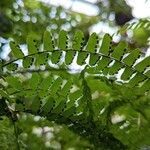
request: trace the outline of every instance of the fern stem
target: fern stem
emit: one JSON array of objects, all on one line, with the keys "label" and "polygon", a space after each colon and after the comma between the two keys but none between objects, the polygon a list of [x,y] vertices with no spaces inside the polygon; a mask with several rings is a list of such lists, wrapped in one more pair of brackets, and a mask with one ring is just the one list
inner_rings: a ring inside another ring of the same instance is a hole
[{"label": "fern stem", "polygon": [[[128,67],[132,69],[131,70],[134,72],[136,72],[142,75],[146,78],[150,78],[142,72],[139,71],[134,68],[132,67],[134,66],[130,66],[125,63],[121,60],[117,60],[117,59],[109,55],[109,56],[106,55],[101,53],[97,53],[86,51],[87,52],[91,55],[94,54],[96,54],[100,56],[105,58],[109,58],[111,60],[115,60],[115,62],[121,63],[124,67]],[[30,56],[34,56],[38,54],[48,53],[52,53],[54,52],[46,51],[41,51],[43,52],[39,52],[27,55],[23,57],[15,59],[3,65],[2,64],[2,68],[3,68],[12,63],[21,59],[23,59]],[[65,52],[70,51],[78,52],[78,51],[71,49],[69,50],[65,50],[67,51]],[[64,50],[59,50],[62,51]],[[43,70],[38,70],[41,71]],[[54,51],[56,51],[55,49]]]}]

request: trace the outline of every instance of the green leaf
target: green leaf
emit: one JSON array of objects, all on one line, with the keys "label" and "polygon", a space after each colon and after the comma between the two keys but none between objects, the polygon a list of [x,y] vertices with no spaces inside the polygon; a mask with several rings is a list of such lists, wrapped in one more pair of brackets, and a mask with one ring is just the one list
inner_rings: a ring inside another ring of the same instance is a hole
[{"label": "green leaf", "polygon": [[55,95],[57,91],[61,88],[62,80],[59,76],[53,83],[51,87],[50,88],[50,93],[51,95]]},{"label": "green leaf", "polygon": [[73,50],[78,50],[78,51],[82,49],[82,47],[84,39],[84,35],[82,31],[78,30],[77,32],[76,30],[74,37],[72,47]]},{"label": "green leaf", "polygon": [[61,90],[59,94],[63,96],[64,97],[66,97],[68,94],[72,86],[72,82],[70,80],[66,82],[66,83]]},{"label": "green leaf", "polygon": [[116,62],[110,67],[109,72],[109,74],[112,75],[116,73],[118,73],[118,72],[123,66],[120,62]]},{"label": "green leaf", "polygon": [[69,101],[70,99],[69,103],[72,105],[73,104],[74,106],[75,101],[81,97],[82,95],[82,94],[81,90],[78,90],[74,92],[69,94]]},{"label": "green leaf", "polygon": [[85,63],[86,58],[88,57],[89,53],[85,51],[80,51],[78,54],[77,60],[77,64],[80,65],[84,65]]},{"label": "green leaf", "polygon": [[[87,81],[86,81],[84,78],[82,82],[83,90],[83,97],[81,98],[81,102],[79,106],[82,106],[83,105],[84,110],[87,109],[88,109],[88,111],[87,115],[88,115],[90,120],[92,121],[93,119],[94,113],[93,109],[92,100],[91,90],[89,86],[88,85]],[[83,99],[83,103],[82,101]],[[83,113],[85,113],[84,111]]]},{"label": "green leaf", "polygon": [[48,91],[51,85],[52,85],[52,81],[53,79],[51,75],[49,75],[49,76],[43,79],[40,84],[38,90],[39,88],[39,95],[41,98],[47,95],[48,95]]},{"label": "green leaf", "polygon": [[54,98],[50,97],[49,97],[45,103],[41,108],[41,113],[44,115],[48,115],[48,114],[52,109],[55,105],[55,101]]},{"label": "green leaf", "polygon": [[60,102],[57,102],[56,106],[54,107],[56,108],[52,108],[54,109],[50,112],[57,114],[60,114],[66,106],[66,99],[65,98],[60,100],[58,100],[58,99],[56,100]]},{"label": "green leaf", "polygon": [[114,59],[121,60],[123,56],[123,55],[127,49],[127,43],[125,42],[120,42],[114,49],[114,50],[111,55],[111,57],[116,58]]},{"label": "green leaf", "polygon": [[24,57],[23,60],[23,67],[26,68],[30,68],[30,65],[31,67],[34,61],[34,58],[32,57],[26,56],[28,57]]},{"label": "green leaf", "polygon": [[44,50],[49,51],[53,51],[54,49],[54,41],[52,40],[52,36],[50,32],[49,31],[45,31],[44,33],[43,40]]},{"label": "green leaf", "polygon": [[52,83],[53,78],[52,77],[50,74],[48,77],[44,78],[40,84],[40,89],[44,91],[48,89]]},{"label": "green leaf", "polygon": [[60,48],[62,50],[66,50],[67,49],[68,41],[67,32],[63,30],[61,30],[59,34],[58,43],[58,48]]},{"label": "green leaf", "polygon": [[150,56],[147,57],[142,60],[142,61],[137,64],[136,64],[134,68],[140,72],[143,72],[146,68],[150,66]]},{"label": "green leaf", "polygon": [[31,35],[27,37],[27,42],[28,52],[29,54],[33,54],[38,52],[37,43],[35,39],[34,40],[33,35],[32,37]]},{"label": "green leaf", "polygon": [[90,58],[89,63],[90,66],[94,66],[99,60],[100,59],[100,55],[99,55],[96,53],[92,54],[90,54]]},{"label": "green leaf", "polygon": [[20,45],[18,45],[14,42],[11,41],[10,43],[10,47],[12,51],[13,56],[16,58],[20,58],[24,57],[24,55],[19,46]]},{"label": "green leaf", "polygon": [[108,66],[111,61],[111,59],[106,57],[102,57],[102,59],[100,59],[97,65],[96,70],[101,71],[106,67]]},{"label": "green leaf", "polygon": [[127,66],[126,67],[121,76],[121,79],[125,81],[130,79],[130,78],[134,72],[135,71],[131,70],[133,69]]},{"label": "green leaf", "polygon": [[68,51],[70,50],[66,51],[65,60],[66,65],[70,65],[72,62],[76,54],[76,52],[74,51]]},{"label": "green leaf", "polygon": [[18,64],[12,63],[9,64],[5,67],[10,71],[16,71],[18,68]]},{"label": "green leaf", "polygon": [[145,80],[147,78],[141,74],[137,73],[129,82],[129,84],[132,88],[133,87],[137,85],[141,82]]},{"label": "green leaf", "polygon": [[66,105],[66,109],[65,107],[63,112],[62,115],[66,117],[72,116],[76,111],[76,104],[75,104],[78,99],[82,96],[82,92],[79,90],[75,91],[74,93],[70,93],[69,98],[69,100]]},{"label": "green leaf", "polygon": [[[65,115],[70,115],[68,113],[68,111],[72,111],[70,112],[74,113],[69,116],[73,116],[72,115],[76,113],[74,112],[78,113],[76,112],[77,110],[77,106],[78,108],[79,104],[77,104],[79,100],[83,95],[82,96],[82,91],[80,90],[78,90],[74,92],[69,94],[69,103],[68,101],[67,106],[65,110],[67,114]],[[72,110],[69,110],[70,109]]]},{"label": "green leaf", "polygon": [[112,37],[108,34],[105,34],[103,38],[102,43],[100,49],[100,53],[107,55],[109,55],[109,54],[111,50]]},{"label": "green leaf", "polygon": [[47,53],[38,53],[36,56],[36,60],[35,65],[40,66],[41,65],[45,65],[47,63],[49,56],[49,54]]},{"label": "green leaf", "polygon": [[131,51],[131,53],[129,53],[129,55],[123,59],[123,62],[129,66],[132,66],[139,57],[141,53],[142,52],[138,49],[134,49],[136,50]]},{"label": "green leaf", "polygon": [[57,64],[59,62],[62,55],[62,51],[58,50],[54,50],[56,51],[53,51],[51,57],[51,61],[53,64]]},{"label": "green leaf", "polygon": [[[29,88],[34,89],[34,90],[37,89],[38,86],[40,82],[40,75],[37,73],[33,73],[31,78],[30,78],[28,82],[29,84],[28,83]],[[36,91],[35,90],[35,92],[36,92]]]},{"label": "green leaf", "polygon": [[96,52],[97,47],[98,43],[98,37],[96,33],[92,33],[89,38],[87,43],[86,50],[90,52]]}]

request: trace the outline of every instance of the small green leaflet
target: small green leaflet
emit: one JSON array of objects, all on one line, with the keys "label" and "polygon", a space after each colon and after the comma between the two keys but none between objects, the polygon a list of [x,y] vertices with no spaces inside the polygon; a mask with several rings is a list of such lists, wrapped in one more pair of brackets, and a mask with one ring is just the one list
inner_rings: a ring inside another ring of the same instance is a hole
[{"label": "small green leaflet", "polygon": [[19,46],[20,45],[18,45],[14,42],[11,41],[10,43],[10,47],[12,51],[13,56],[16,58],[20,58],[24,57],[24,55]]},{"label": "small green leaflet", "polygon": [[58,43],[58,48],[62,50],[66,50],[67,49],[68,41],[67,32],[63,30],[61,30],[59,34]]},{"label": "small green leaflet", "polygon": [[111,55],[111,57],[112,57],[120,61],[123,55],[127,48],[127,43],[123,42],[120,42],[114,49],[114,50]]},{"label": "small green leaflet", "polygon": [[52,109],[55,105],[55,101],[54,98],[50,97],[49,97],[45,103],[41,108],[40,112],[45,115],[49,115],[48,114]]},{"label": "small green leaflet", "polygon": [[[28,84],[28,85],[30,89],[35,89],[33,90],[37,89],[38,86],[40,82],[40,75],[37,73],[33,73],[31,79],[29,79]],[[36,92],[36,91],[35,90],[35,92]]]},{"label": "small green leaflet", "polygon": [[50,93],[51,95],[55,95],[56,93],[60,88],[62,83],[62,80],[59,76],[54,82],[50,88]]},{"label": "small green leaflet", "polygon": [[43,40],[44,50],[49,51],[53,51],[54,49],[54,40],[53,42],[51,32],[47,31],[44,32]]},{"label": "small green leaflet", "polygon": [[30,65],[31,67],[34,61],[34,58],[29,56],[25,57],[23,59],[23,67],[26,68],[30,68]]},{"label": "small green leaflet", "polygon": [[100,59],[100,55],[99,55],[96,53],[93,54],[92,52],[90,55],[89,65],[92,66],[94,66],[99,60]]},{"label": "small green leaflet", "polygon": [[70,80],[66,82],[66,83],[60,91],[59,94],[60,95],[64,97],[66,97],[68,94],[72,86],[72,82]]},{"label": "small green leaflet", "polygon": [[86,68],[86,72],[90,74],[95,74],[99,73],[99,71],[95,69],[98,69],[96,67],[97,65],[96,63],[96,66],[92,66],[91,64],[91,66]]},{"label": "small green leaflet", "polygon": [[49,87],[51,86],[52,82],[52,77],[50,74],[49,76],[43,79],[40,84],[38,89],[39,91],[39,95],[41,98],[47,95],[48,93]]},{"label": "small green leaflet", "polygon": [[[75,113],[71,116],[70,117],[71,120],[78,121],[76,120],[84,121],[86,118],[88,113],[89,114],[91,115],[91,107],[92,107],[91,105],[89,109],[89,105],[91,102],[90,103],[91,97],[91,95],[87,85],[85,79],[83,79],[83,84],[82,82],[83,89],[82,93],[81,91],[77,91],[74,93],[73,93],[69,96],[70,102],[71,103],[75,105],[76,107],[75,103],[79,103],[78,104],[76,108],[76,113]],[[76,92],[76,96],[75,94]],[[86,110],[86,114],[85,112]]]},{"label": "small green leaflet", "polygon": [[102,43],[100,49],[100,53],[107,55],[109,55],[111,48],[111,44],[112,38],[109,34],[105,34],[103,38]]},{"label": "small green leaflet", "polygon": [[137,85],[141,82],[142,82],[147,78],[141,74],[137,73],[129,82],[129,84],[132,88],[133,87]]},{"label": "small green leaflet", "polygon": [[90,52],[96,52],[97,47],[98,43],[98,35],[96,33],[92,33],[89,38],[87,43],[86,50]]},{"label": "small green leaflet", "polygon": [[132,51],[131,52],[128,56],[123,59],[123,62],[129,66],[132,66],[136,60],[137,60],[140,55],[141,51],[138,49],[136,49]]},{"label": "small green leaflet", "polygon": [[35,39],[31,36],[31,35],[27,37],[27,42],[28,52],[29,54],[33,54],[38,52],[37,47],[37,43]]},{"label": "small green leaflet", "polygon": [[67,102],[66,106],[67,106],[64,110],[64,112],[62,113],[65,117],[69,116],[68,117],[73,115],[76,111],[76,104],[75,104],[77,101],[82,95],[82,91],[80,90],[75,91],[74,93],[70,93],[69,96],[69,102]]},{"label": "small green leaflet", "polygon": [[[82,103],[85,103],[85,101],[87,106],[85,107],[87,107],[88,111],[89,118],[92,122],[94,113],[93,111],[92,100],[91,90],[87,83],[87,82],[84,78],[82,82],[83,90],[83,95],[82,99],[84,100]],[[80,104],[80,105],[81,107],[82,104]],[[84,104],[82,105],[86,105]],[[84,106],[82,106],[84,107],[86,106]]]},{"label": "small green leaflet", "polygon": [[36,66],[45,65],[47,63],[49,56],[49,54],[47,53],[40,53],[36,54],[36,59],[35,64]]},{"label": "small green leaflet", "polygon": [[109,74],[112,75],[116,73],[118,73],[119,70],[123,67],[122,63],[118,62],[116,62],[113,64],[114,65],[110,67],[109,70]]},{"label": "small green leaflet", "polygon": [[77,32],[76,30],[74,37],[72,47],[73,50],[78,50],[78,51],[82,49],[82,47],[84,40],[84,35],[82,31],[78,30]]},{"label": "small green leaflet", "polygon": [[59,100],[57,99],[59,102],[60,103],[56,102],[59,103],[55,105],[57,106],[54,108],[53,107],[52,113],[59,114],[61,113],[66,106],[66,99],[64,98]]},{"label": "small green leaflet", "polygon": [[47,76],[49,77],[43,78],[43,79],[41,83],[40,84],[40,89],[43,90],[43,91],[48,89],[52,83],[52,79],[53,79],[51,75]]},{"label": "small green leaflet", "polygon": [[75,101],[81,97],[82,95],[82,91],[80,90],[78,90],[74,92],[69,94],[69,99],[70,101],[68,102],[74,105]]},{"label": "small green leaflet", "polygon": [[18,67],[18,64],[12,63],[9,64],[5,67],[10,71],[16,71]]},{"label": "small green leaflet", "polygon": [[147,57],[137,64],[136,64],[134,68],[140,72],[143,72],[146,68],[150,66],[150,56]]},{"label": "small green leaflet", "polygon": [[62,51],[58,50],[54,50],[56,51],[53,51],[51,57],[51,61],[53,64],[57,64],[59,62],[62,55]]},{"label": "small green leaflet", "polygon": [[130,79],[130,78],[134,72],[130,67],[126,66],[121,76],[121,79],[125,81]]},{"label": "small green leaflet", "polygon": [[68,51],[70,50],[66,51],[65,62],[66,65],[70,65],[72,62],[76,54],[76,52],[74,51]]},{"label": "small green leaflet", "polygon": [[86,58],[88,57],[89,53],[85,51],[80,51],[79,53],[78,51],[77,64],[80,65],[84,65],[85,63]]},{"label": "small green leaflet", "polygon": [[98,63],[97,68],[96,66],[96,70],[101,71],[106,67],[108,66],[111,61],[111,59],[106,57],[102,57],[102,58]]}]

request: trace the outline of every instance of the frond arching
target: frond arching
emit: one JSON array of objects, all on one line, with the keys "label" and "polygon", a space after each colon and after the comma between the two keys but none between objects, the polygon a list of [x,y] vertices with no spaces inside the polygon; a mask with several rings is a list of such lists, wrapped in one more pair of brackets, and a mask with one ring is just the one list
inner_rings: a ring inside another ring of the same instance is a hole
[{"label": "frond arching", "polygon": [[[67,69],[68,67],[73,61],[77,57],[75,62],[79,65],[87,65],[86,69],[88,73],[93,74],[105,75],[109,78],[111,76],[115,76],[119,74],[122,69],[122,73],[119,76],[123,83],[127,83],[133,87],[140,84],[140,86],[142,81],[145,85],[146,80],[150,81],[149,76],[149,70],[146,69],[150,66],[150,57],[143,58],[139,49],[136,49],[129,53],[126,52],[128,48],[126,43],[121,41],[117,46],[112,45],[112,37],[107,34],[104,35],[101,46],[99,44],[98,35],[95,33],[91,34],[87,43],[83,47],[84,36],[81,31],[77,31],[74,36],[72,43],[72,46],[68,45],[69,40],[68,35],[66,31],[62,30],[59,34],[58,41],[55,45],[53,40],[52,35],[49,31],[45,31],[43,38],[43,51],[39,51],[36,42],[31,36],[27,38],[28,51],[28,55],[24,56],[21,49],[15,43],[11,42],[10,45],[14,58],[14,60],[6,63],[2,65],[2,68],[7,68],[11,72],[22,70],[27,69],[25,70],[31,69],[31,65],[36,71],[36,68],[44,65],[46,69],[50,67],[49,60],[50,60],[52,64],[57,64],[60,68],[63,67]],[[22,67],[18,67],[16,60],[22,60]],[[148,87],[143,89],[148,90]],[[140,59],[143,61],[136,61]],[[134,84],[131,83],[134,81]],[[144,85],[142,87],[146,87]]]}]

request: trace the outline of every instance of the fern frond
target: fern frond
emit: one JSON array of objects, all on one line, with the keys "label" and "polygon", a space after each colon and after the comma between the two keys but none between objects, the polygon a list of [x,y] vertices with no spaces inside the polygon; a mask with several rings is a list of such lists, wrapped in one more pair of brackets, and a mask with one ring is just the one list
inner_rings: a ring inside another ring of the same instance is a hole
[{"label": "fern frond", "polygon": [[[98,36],[94,32],[89,38],[87,43],[83,48],[83,43],[84,37],[81,31],[76,32],[72,43],[73,43],[71,47],[68,46],[68,39],[67,32],[61,30],[58,39],[58,44],[54,44],[52,39],[51,32],[45,31],[43,39],[44,50],[40,53],[34,39],[30,37],[27,38],[28,52],[30,53],[26,56],[24,56],[21,50],[17,45],[11,42],[10,44],[13,54],[16,59],[3,65],[2,68],[6,67],[8,70],[12,71],[19,70],[20,68],[17,67],[16,61],[21,59],[23,68],[22,69],[29,69],[33,64],[36,68],[42,65],[49,66],[48,62],[50,59],[53,64],[57,64],[61,67],[61,64],[65,63],[66,69],[70,65],[75,58],[75,55],[77,58],[76,63],[79,65],[87,65],[87,72],[92,74],[96,74],[108,76],[116,75],[122,70],[124,71],[120,76],[121,79],[133,87],[135,86],[144,81],[149,80],[149,69],[147,72],[143,72],[150,66],[150,57],[143,58],[139,49],[136,49],[129,53],[127,53],[127,45],[125,42],[121,42],[116,46],[112,46],[112,37],[106,33],[103,39],[101,46],[98,45]],[[141,57],[143,60],[139,62],[138,61]],[[89,61],[86,61],[88,57],[89,57]],[[62,59],[64,56],[64,60]],[[59,64],[57,63],[62,62]]]},{"label": "fern frond", "polygon": [[[96,125],[96,121],[100,119],[94,115],[93,107],[92,94],[86,78],[89,76],[104,76],[108,82],[113,80],[119,83],[117,76],[121,70],[120,79],[122,82],[123,86],[132,89],[138,89],[137,93],[143,94],[150,89],[150,71],[147,69],[150,64],[150,57],[143,57],[138,48],[129,53],[127,51],[128,48],[126,42],[121,42],[116,46],[112,46],[112,38],[109,34],[104,35],[101,46],[98,43],[98,37],[95,33],[90,35],[88,42],[83,47],[83,34],[81,31],[77,31],[72,42],[72,46],[69,47],[67,34],[65,31],[61,31],[59,35],[58,42],[54,45],[52,41],[52,37],[50,32],[46,31],[43,38],[44,44],[43,42],[44,47],[43,51],[39,51],[37,46],[34,42],[34,38],[30,41],[28,38],[28,56],[22,55],[21,49],[15,47],[14,59],[13,60],[2,65],[4,79],[8,86],[1,88],[1,95],[11,103],[13,103],[15,107],[15,111],[29,113],[45,117],[49,120],[59,123],[64,123],[69,126],[72,126],[73,130],[76,126],[78,127],[74,130],[82,135],[89,133],[89,135],[93,132],[99,140],[100,133],[98,128]],[[54,71],[48,71],[47,69],[57,65],[59,71],[63,68],[67,70],[73,61],[82,66],[86,66],[82,72],[75,75],[80,74],[80,78],[74,82],[71,73],[67,76],[63,75],[64,71],[57,73]],[[19,77],[14,77],[13,74],[18,71],[22,71],[30,72],[30,75],[23,80]],[[108,114],[105,119],[106,121],[111,115],[109,104],[108,107]],[[22,60],[22,64],[17,65],[17,60]],[[45,74],[38,69],[44,67]],[[107,135],[102,131],[109,139],[112,135]],[[12,76],[7,76],[7,73],[12,74]],[[15,45],[11,46],[13,52],[14,46]],[[18,56],[17,51],[21,51]],[[72,87],[76,87],[74,91]],[[121,102],[120,105],[124,105],[124,101],[123,104]],[[79,131],[80,127],[82,131]],[[36,72],[31,72],[33,70]],[[142,58],[142,60],[138,60]]]}]

